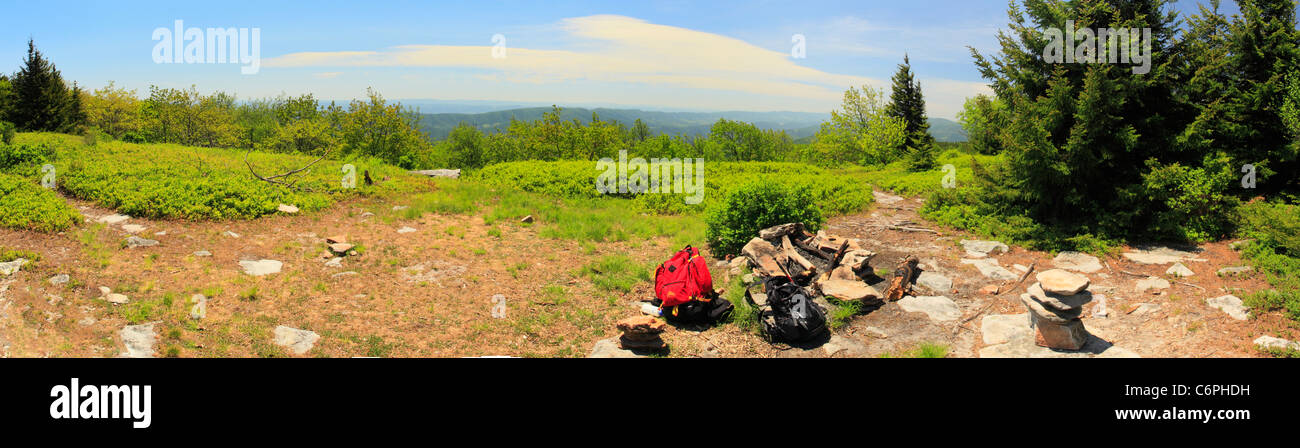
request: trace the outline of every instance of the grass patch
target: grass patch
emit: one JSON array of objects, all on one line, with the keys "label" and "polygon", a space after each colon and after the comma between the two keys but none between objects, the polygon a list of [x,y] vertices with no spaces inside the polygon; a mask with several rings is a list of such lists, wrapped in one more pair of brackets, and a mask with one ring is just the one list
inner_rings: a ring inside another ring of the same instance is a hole
[{"label": "grass patch", "polygon": [[880,358],[946,358],[950,350],[947,345],[927,342],[921,344],[916,348],[911,350],[896,354],[887,353],[880,356]]},{"label": "grass patch", "polygon": [[603,291],[614,291],[622,293],[630,292],[637,283],[650,282],[653,278],[652,271],[653,267],[638,263],[624,255],[609,255],[585,266],[580,270],[580,274],[589,278],[597,288]]},{"label": "grass patch", "polygon": [[19,230],[33,230],[43,232],[55,232],[65,230],[72,227],[82,219],[81,215],[70,207],[63,199],[53,192],[25,178],[8,174],[0,173],[0,211],[0,227]]}]

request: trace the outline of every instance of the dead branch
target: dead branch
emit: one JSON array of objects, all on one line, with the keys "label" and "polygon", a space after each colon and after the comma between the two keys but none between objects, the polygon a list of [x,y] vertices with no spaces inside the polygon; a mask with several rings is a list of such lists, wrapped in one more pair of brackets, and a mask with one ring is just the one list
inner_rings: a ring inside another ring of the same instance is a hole
[{"label": "dead branch", "polygon": [[1036,266],[1036,262],[1033,262],[1023,274],[1019,278],[1014,284],[1011,284],[1009,289],[1002,289],[1009,285],[1004,282],[1004,284],[1000,286],[997,295],[1010,291],[1013,291],[1018,288],[1031,273],[1035,270]]},{"label": "dead branch", "polygon": [[306,170],[324,158],[324,154],[303,167],[272,176],[265,177],[257,173],[249,161],[247,156],[252,152],[250,147],[244,155],[244,161],[251,174],[260,180],[273,184],[280,185],[294,190],[313,191],[309,189],[296,187],[295,185],[297,181],[285,182],[274,180],[288,177]]},{"label": "dead branch", "polygon": [[883,228],[889,230],[901,231],[908,232],[921,232],[930,233],[938,235],[940,233],[933,230],[921,228],[909,227],[898,226],[892,225],[882,225],[874,224],[872,225],[867,225],[870,227]]}]

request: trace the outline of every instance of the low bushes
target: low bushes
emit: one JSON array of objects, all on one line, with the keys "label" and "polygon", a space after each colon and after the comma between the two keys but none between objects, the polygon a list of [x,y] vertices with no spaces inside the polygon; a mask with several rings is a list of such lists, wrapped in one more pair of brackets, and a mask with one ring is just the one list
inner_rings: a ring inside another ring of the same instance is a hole
[{"label": "low bushes", "polygon": [[1242,223],[1241,234],[1256,241],[1243,249],[1243,256],[1249,260],[1259,272],[1263,273],[1273,289],[1254,292],[1246,300],[1248,305],[1268,309],[1282,309],[1292,320],[1300,320],[1300,206],[1259,201],[1248,204],[1240,209]]},{"label": "low bushes", "polygon": [[66,230],[81,220],[81,216],[75,211],[59,196],[29,180],[22,177],[0,173],[0,225],[6,228],[47,232]]}]

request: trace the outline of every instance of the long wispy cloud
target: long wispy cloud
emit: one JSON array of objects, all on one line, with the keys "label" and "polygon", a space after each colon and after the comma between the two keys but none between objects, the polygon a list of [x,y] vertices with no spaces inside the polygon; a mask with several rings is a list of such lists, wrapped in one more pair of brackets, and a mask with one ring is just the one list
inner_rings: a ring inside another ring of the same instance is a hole
[{"label": "long wispy cloud", "polygon": [[[586,80],[600,82],[634,83],[798,99],[803,103],[836,105],[846,87],[865,85],[881,88],[888,86],[886,80],[831,73],[799,65],[789,52],[775,51],[722,35],[648,22],[626,16],[598,15],[565,19],[554,27],[575,44],[563,49],[544,49],[507,46],[504,58],[494,58],[492,46],[402,45],[375,51],[304,52],[287,54],[264,61],[264,67],[418,67],[479,69],[493,73],[482,78],[521,83],[553,83]],[[926,80],[927,96],[931,96],[932,113],[951,116],[942,104],[960,101],[984,88],[980,83],[945,80]]]}]

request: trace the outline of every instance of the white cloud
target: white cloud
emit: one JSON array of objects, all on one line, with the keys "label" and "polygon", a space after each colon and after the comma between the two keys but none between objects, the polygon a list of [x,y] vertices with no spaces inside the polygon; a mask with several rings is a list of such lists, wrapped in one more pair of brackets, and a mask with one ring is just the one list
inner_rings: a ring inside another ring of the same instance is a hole
[{"label": "white cloud", "polygon": [[[263,67],[414,67],[475,69],[488,72],[476,76],[479,80],[532,84],[545,84],[584,81],[604,83],[632,83],[650,86],[751,94],[803,105],[800,109],[827,111],[838,104],[844,90],[850,86],[870,85],[877,88],[887,88],[888,80],[830,73],[799,65],[788,52],[773,51],[727,36],[649,22],[625,16],[599,15],[561,20],[554,28],[576,43],[568,49],[548,49],[507,47],[505,58],[493,58],[492,46],[406,45],[374,51],[307,52],[293,53],[265,60]],[[933,115],[948,116],[956,110],[949,103],[957,95],[956,108],[960,108],[961,100],[979,90],[979,84],[948,80],[924,80]]]}]

